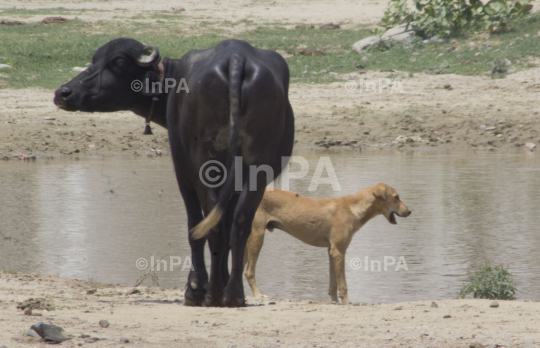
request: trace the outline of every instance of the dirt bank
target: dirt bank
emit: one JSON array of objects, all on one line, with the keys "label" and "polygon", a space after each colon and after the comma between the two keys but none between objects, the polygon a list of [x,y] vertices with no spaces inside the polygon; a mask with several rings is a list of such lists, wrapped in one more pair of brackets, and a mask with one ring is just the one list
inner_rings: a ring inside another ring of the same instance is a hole
[{"label": "dirt bank", "polygon": [[[61,344],[66,347],[83,346],[99,347],[115,345],[145,347],[384,347],[468,347],[474,343],[484,344],[473,347],[537,347],[540,334],[537,323],[540,319],[540,303],[524,301],[499,301],[499,308],[490,308],[491,300],[468,300],[422,301],[370,306],[340,305],[324,302],[248,298],[248,307],[239,309],[183,307],[183,290],[142,287],[140,294],[126,295],[131,288],[94,282],[64,279],[52,275],[44,276],[37,274],[0,273],[0,344],[9,347],[43,347],[47,345],[24,335],[31,325],[40,322],[50,323],[63,327],[67,336],[74,339]],[[54,310],[33,309],[32,316],[26,315],[16,306],[30,298],[43,298],[46,305],[52,306]],[[107,320],[111,325],[105,329],[99,325],[100,320]],[[93,337],[103,339],[93,343],[88,342]],[[128,344],[121,344],[120,339],[130,340]]]},{"label": "dirt bank", "polygon": [[[326,85],[292,83],[290,90],[290,98],[296,117],[296,149],[339,147],[337,148],[403,148],[418,147],[500,149],[522,148],[529,143],[540,144],[540,108],[538,104],[540,89],[540,67],[510,75],[505,79],[443,75],[416,74],[410,78],[408,74],[371,71],[336,76],[340,81]],[[69,113],[58,109],[52,102],[53,91],[40,89],[26,89],[22,90],[0,89],[0,158],[11,158],[23,155],[49,156],[68,155],[154,155],[168,152],[167,132],[158,126],[154,127],[155,136],[143,136],[144,120],[128,111],[107,114]],[[375,87],[367,90],[368,82]]]}]

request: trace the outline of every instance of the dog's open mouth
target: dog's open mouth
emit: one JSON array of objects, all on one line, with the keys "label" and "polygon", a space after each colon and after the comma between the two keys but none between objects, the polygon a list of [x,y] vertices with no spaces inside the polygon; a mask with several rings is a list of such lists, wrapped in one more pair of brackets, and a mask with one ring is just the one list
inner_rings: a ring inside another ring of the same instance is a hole
[{"label": "dog's open mouth", "polygon": [[392,224],[397,224],[396,217],[395,218],[396,213],[392,212],[391,211],[389,218],[389,222]]}]

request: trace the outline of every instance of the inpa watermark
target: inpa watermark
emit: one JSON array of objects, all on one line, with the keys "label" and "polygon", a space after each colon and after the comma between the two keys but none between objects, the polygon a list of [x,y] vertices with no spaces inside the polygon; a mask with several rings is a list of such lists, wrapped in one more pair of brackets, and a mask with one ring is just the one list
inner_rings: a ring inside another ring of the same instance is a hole
[{"label": "inpa watermark", "polygon": [[381,94],[387,92],[391,94],[398,93],[404,93],[402,83],[401,85],[401,80],[397,78],[393,80],[386,78],[381,78],[377,80],[366,80],[362,79],[358,80],[348,80],[345,84],[345,89],[349,91],[358,91],[361,93],[379,93]]},{"label": "inpa watermark", "polygon": [[149,94],[167,94],[172,91],[179,93],[183,91],[186,93],[190,93],[188,85],[184,77],[179,80],[172,78],[165,78],[163,82],[157,81],[151,81],[148,77],[142,81],[140,80],[136,80],[132,81],[131,85],[131,89],[135,92],[142,92]]},{"label": "inpa watermark", "polygon": [[[372,272],[391,271],[399,272],[400,270],[409,271],[406,260],[404,256],[399,256],[396,264],[396,257],[392,256],[384,256],[383,261],[375,259],[370,260],[368,256],[365,256],[363,261],[359,258],[352,258],[349,263],[350,267],[354,270],[362,270],[367,272],[370,271]],[[396,268],[390,269],[388,268],[393,266]]]},{"label": "inpa watermark", "polygon": [[151,256],[150,261],[145,258],[141,258],[137,259],[136,263],[136,267],[140,270],[146,270],[150,267],[150,271],[174,271],[175,267],[181,267],[181,271],[194,271],[190,255],[183,258],[179,256],[169,256],[168,260],[159,258],[161,259],[155,260],[155,256]]},{"label": "inpa watermark", "polygon": [[[284,190],[289,190],[291,179],[302,179],[308,175],[310,167],[309,161],[305,158],[301,156],[284,156],[281,160],[281,174],[276,178],[275,173],[272,167],[268,165],[249,165],[249,190],[254,191],[258,189],[257,181],[259,172],[264,172],[266,176],[266,181],[265,186],[273,181]],[[332,163],[330,157],[326,156],[320,156],[312,176],[308,190],[312,192],[316,191],[319,185],[330,185],[335,192],[341,191],[341,187]],[[228,174],[226,166],[222,163],[216,160],[209,160],[202,165],[199,170],[199,178],[204,185],[210,188],[215,188],[220,186],[226,181]],[[239,192],[243,190],[244,179],[243,175],[243,158],[240,156],[235,156],[234,169],[235,191]],[[300,169],[296,171],[291,170],[291,163],[299,164]],[[269,185],[267,189],[272,190],[273,185]]]}]

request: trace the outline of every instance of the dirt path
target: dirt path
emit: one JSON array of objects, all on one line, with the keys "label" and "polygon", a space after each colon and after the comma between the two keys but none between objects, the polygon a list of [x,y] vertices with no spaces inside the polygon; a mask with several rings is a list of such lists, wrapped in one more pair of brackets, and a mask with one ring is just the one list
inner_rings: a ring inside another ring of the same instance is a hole
[{"label": "dirt path", "polygon": [[[372,347],[468,347],[474,343],[484,344],[473,347],[537,347],[540,339],[540,331],[537,324],[540,319],[540,303],[523,301],[499,301],[499,308],[490,308],[491,300],[450,300],[437,302],[421,301],[371,306],[343,305],[321,302],[248,298],[248,307],[239,309],[187,307],[182,305],[183,299],[182,291],[155,287],[141,287],[141,294],[125,295],[131,288],[85,281],[69,280],[50,275],[0,273],[0,344],[9,347],[43,347],[48,346],[24,335],[31,325],[40,322],[50,323],[63,327],[66,335],[74,339],[61,344],[66,347],[84,346],[99,347],[115,345],[145,347]],[[21,309],[17,309],[18,303],[30,298],[43,298],[56,310],[45,311],[34,308],[32,316],[25,315]],[[99,324],[100,320],[107,320],[111,325],[103,329]],[[89,337],[105,339],[88,344]],[[130,340],[128,344],[121,344],[120,339]],[[93,288],[95,293],[89,294]]]}]

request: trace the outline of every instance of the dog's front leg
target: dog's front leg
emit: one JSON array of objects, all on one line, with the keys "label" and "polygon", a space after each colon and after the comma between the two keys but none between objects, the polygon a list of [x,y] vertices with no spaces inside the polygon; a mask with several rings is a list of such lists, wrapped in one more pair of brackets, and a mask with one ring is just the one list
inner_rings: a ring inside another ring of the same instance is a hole
[{"label": "dog's front leg", "polygon": [[331,257],[330,250],[331,250],[329,247],[328,251],[329,255],[329,275],[330,279],[329,284],[329,293],[327,293],[331,296],[331,300],[335,302],[339,302],[337,293],[338,289],[338,285],[336,275],[335,268],[332,256]]},{"label": "dog's front leg", "polygon": [[345,276],[345,250],[341,251],[337,246],[333,245],[330,248],[330,257],[333,262],[338,286],[339,298],[341,298],[343,304],[348,304],[349,302],[347,291],[347,286]]}]

